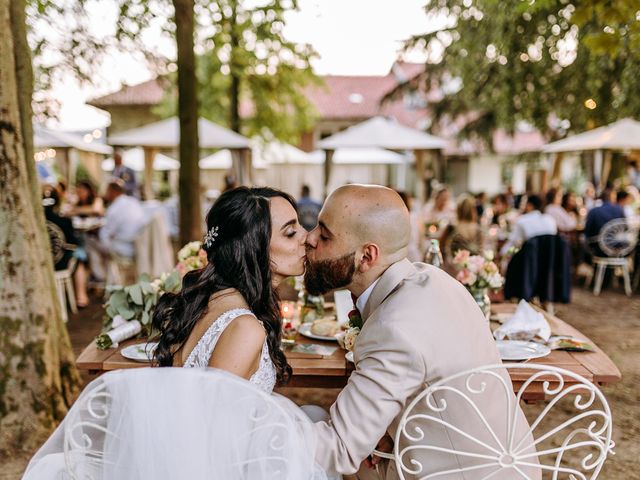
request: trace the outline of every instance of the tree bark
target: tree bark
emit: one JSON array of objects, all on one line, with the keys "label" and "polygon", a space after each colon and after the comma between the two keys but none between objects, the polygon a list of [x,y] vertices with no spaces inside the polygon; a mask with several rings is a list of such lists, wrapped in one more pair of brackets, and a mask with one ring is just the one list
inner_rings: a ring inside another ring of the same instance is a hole
[{"label": "tree bark", "polygon": [[181,164],[179,178],[180,218],[180,240],[182,244],[202,238],[200,196],[200,173],[198,164],[199,156],[197,84],[195,69],[194,38],[194,0],[173,0],[175,15],[177,47],[178,79],[178,111],[180,126],[180,137],[179,156]]},{"label": "tree bark", "polygon": [[28,64],[16,65],[16,57],[25,58],[26,39],[24,26],[13,31],[12,20],[18,23],[20,16],[12,16],[11,0],[0,0],[0,430],[2,434],[1,449],[17,449],[33,450],[65,414],[76,395],[80,381],[66,328],[63,323],[54,283],[53,266],[40,198],[33,165],[33,158],[25,154],[25,138],[22,131],[23,119],[20,114],[25,110],[29,120],[30,98],[27,105],[19,105],[25,98],[19,90],[26,80],[15,78],[31,68]]}]

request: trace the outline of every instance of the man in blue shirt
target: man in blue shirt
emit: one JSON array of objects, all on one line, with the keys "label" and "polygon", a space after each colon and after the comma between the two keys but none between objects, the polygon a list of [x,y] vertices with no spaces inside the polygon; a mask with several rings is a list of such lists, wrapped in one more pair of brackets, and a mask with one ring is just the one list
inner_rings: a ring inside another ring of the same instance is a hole
[{"label": "man in blue shirt", "polygon": [[114,168],[112,175],[114,178],[122,180],[124,188],[124,193],[127,195],[137,197],[138,189],[135,176],[135,172],[130,168],[124,165],[122,159],[122,149],[116,148],[113,155],[114,163]]},{"label": "man in blue shirt", "polygon": [[318,220],[318,216],[322,206],[321,204],[310,197],[310,187],[306,184],[302,186],[301,192],[301,196],[297,203],[298,215],[300,224],[308,231],[310,231],[316,227]]},{"label": "man in blue shirt", "polygon": [[608,256],[598,246],[597,239],[601,231],[605,224],[614,219],[625,218],[624,209],[615,203],[615,192],[610,189],[605,189],[601,195],[602,205],[601,205],[590,210],[587,216],[585,228],[585,234],[588,244],[590,244],[592,252],[597,256],[602,257]]}]

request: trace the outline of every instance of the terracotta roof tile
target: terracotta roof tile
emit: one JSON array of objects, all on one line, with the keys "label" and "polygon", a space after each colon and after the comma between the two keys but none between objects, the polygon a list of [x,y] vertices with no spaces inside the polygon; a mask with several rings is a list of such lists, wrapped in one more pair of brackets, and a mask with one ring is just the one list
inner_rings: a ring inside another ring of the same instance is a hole
[{"label": "terracotta roof tile", "polygon": [[94,98],[87,102],[90,105],[100,108],[115,106],[140,105],[156,105],[160,103],[167,87],[169,83],[160,76],[142,83],[134,85],[126,85],[116,92],[100,97]]}]

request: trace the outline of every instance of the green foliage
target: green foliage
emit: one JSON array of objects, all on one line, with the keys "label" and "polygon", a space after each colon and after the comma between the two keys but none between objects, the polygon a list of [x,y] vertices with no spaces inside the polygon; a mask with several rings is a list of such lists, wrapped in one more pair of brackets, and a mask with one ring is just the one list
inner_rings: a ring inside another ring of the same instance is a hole
[{"label": "green foliage", "polygon": [[[433,54],[421,78],[408,83],[402,88],[444,88],[445,94],[441,100],[431,105],[436,121],[464,116],[467,121],[461,135],[488,139],[497,127],[513,132],[519,121],[526,121],[532,124],[550,139],[563,135],[567,130],[578,131],[609,123],[623,117],[640,115],[640,76],[640,56],[637,13],[640,8],[639,0],[621,0],[614,3],[602,0],[543,0],[506,5],[496,0],[434,0],[425,7],[429,15],[444,15],[452,20],[447,27],[432,33],[411,38],[406,44],[407,48],[423,47]],[[584,104],[590,98],[597,106],[590,110]],[[456,83],[452,79],[462,82],[455,89],[449,88]],[[437,52],[445,50],[440,59]]]},{"label": "green foliage", "polygon": [[[287,41],[282,34],[286,12],[297,8],[297,1],[274,0],[263,6],[250,6],[251,2],[239,0],[201,0],[196,8],[200,26],[201,48],[205,52],[197,58],[197,68],[200,114],[207,119],[233,128],[233,116],[243,114],[240,119],[241,132],[246,135],[258,135],[268,138],[272,136],[287,142],[298,141],[300,133],[312,128],[316,113],[304,94],[304,87],[321,83],[311,69],[310,62],[317,54],[311,47]],[[157,112],[164,116],[174,115],[177,103],[175,88],[170,90]],[[239,81],[239,91],[235,104],[239,105],[238,112],[234,111],[234,95],[231,82],[234,77]],[[176,77],[173,73],[169,78],[176,84]]]},{"label": "green foliage", "polygon": [[166,292],[177,292],[181,286],[181,278],[176,270],[168,274],[164,274],[158,279],[152,281],[148,275],[144,274],[140,276],[137,283],[126,286],[113,286],[108,289],[109,296],[105,306],[105,321],[103,325],[103,331],[110,330],[113,319],[119,315],[125,320],[138,320],[143,328],[142,334],[148,336],[150,332],[152,314],[159,298]]}]

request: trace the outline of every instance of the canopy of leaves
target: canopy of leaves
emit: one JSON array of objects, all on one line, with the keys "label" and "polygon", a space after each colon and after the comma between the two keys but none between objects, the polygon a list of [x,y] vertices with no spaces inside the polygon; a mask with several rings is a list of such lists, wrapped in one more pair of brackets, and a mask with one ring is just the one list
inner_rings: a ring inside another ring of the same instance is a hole
[{"label": "canopy of leaves", "polygon": [[[291,42],[282,35],[286,12],[297,8],[297,1],[273,0],[255,7],[255,2],[244,2],[240,0],[200,0],[196,7],[198,22],[198,51],[203,52],[198,57],[197,73],[199,84],[200,115],[212,121],[231,126],[234,106],[231,85],[234,76],[239,82],[239,94],[237,98],[241,120],[241,132],[246,135],[273,136],[284,141],[297,141],[301,132],[311,129],[316,113],[304,94],[305,87],[321,82],[311,69],[310,62],[317,55],[310,46]],[[165,98],[158,112],[166,117],[175,114],[175,90]]]},{"label": "canopy of leaves", "polygon": [[423,75],[402,86],[396,93],[404,89],[438,89],[442,94],[439,100],[430,105],[436,121],[465,118],[463,134],[488,139],[497,127],[513,131],[519,121],[527,121],[550,138],[563,135],[567,130],[579,131],[608,123],[627,116],[640,117],[640,61],[639,34],[640,2],[636,0],[620,0],[613,2],[602,0],[544,0],[508,4],[495,0],[433,0],[425,8],[429,15],[451,19],[445,28],[425,35],[415,36],[407,41],[406,48],[426,48],[431,56]]}]

